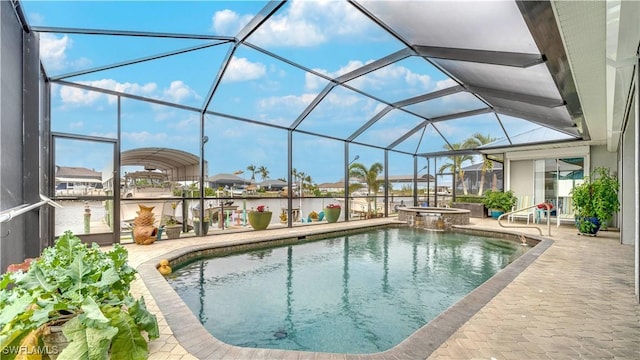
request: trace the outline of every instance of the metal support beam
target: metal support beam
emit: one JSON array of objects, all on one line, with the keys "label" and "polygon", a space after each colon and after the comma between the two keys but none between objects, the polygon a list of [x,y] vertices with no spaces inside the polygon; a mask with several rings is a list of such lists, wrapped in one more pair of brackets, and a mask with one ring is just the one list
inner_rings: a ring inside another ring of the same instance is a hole
[{"label": "metal support beam", "polygon": [[567,105],[562,99],[555,99],[532,95],[507,91],[476,86],[467,86],[467,91],[474,93],[482,97],[487,96],[514,101],[550,108]]},{"label": "metal support beam", "polygon": [[[287,182],[287,225],[290,229],[292,227],[293,221],[292,217],[293,213],[292,209],[293,205],[293,176],[292,172],[293,168],[293,131],[289,130],[287,133],[287,167],[288,171]],[[298,196],[302,196],[301,192]],[[300,188],[299,191],[303,191]]]},{"label": "metal support beam", "polygon": [[427,94],[421,95],[391,104],[395,107],[402,107],[414,104],[419,103],[453,94],[466,90],[460,85],[456,85],[451,87],[431,92]]},{"label": "metal support beam", "polygon": [[416,45],[414,48],[420,56],[435,58],[482,63],[506,66],[526,68],[532,66],[542,63],[546,60],[544,55],[536,54],[494,51],[470,49],[424,46]]},{"label": "metal support beam", "polygon": [[534,39],[538,48],[542,53],[547,54],[548,60],[545,64],[556,84],[561,96],[566,102],[567,109],[572,119],[576,124],[581,136],[585,140],[590,140],[589,132],[585,122],[582,108],[573,77],[568,59],[562,39],[552,7],[552,2],[546,1],[515,1]]},{"label": "metal support beam", "polygon": [[269,1],[261,10],[258,14],[251,19],[239,32],[237,36],[238,41],[242,42],[250,36],[279,9],[284,5],[286,1]]},{"label": "metal support beam", "polygon": [[335,78],[336,82],[341,84],[352,80],[356,78],[377,70],[390,64],[404,59],[412,55],[414,52],[407,48],[405,48],[394,53],[372,62],[365,65],[359,68]]},{"label": "metal support beam", "polygon": [[384,153],[384,202],[385,206],[384,213],[384,217],[388,217],[389,215],[388,211],[389,209],[389,175],[388,171],[389,165],[389,155],[388,157],[389,150],[385,150]]}]

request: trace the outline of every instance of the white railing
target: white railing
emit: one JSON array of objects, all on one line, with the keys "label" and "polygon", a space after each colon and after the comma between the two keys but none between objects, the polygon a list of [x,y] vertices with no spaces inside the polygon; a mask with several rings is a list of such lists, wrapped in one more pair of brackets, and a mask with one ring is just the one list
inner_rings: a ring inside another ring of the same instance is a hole
[{"label": "white railing", "polygon": [[502,218],[509,215],[533,208],[537,208],[541,205],[545,207],[547,215],[546,218],[547,222],[548,236],[551,237],[551,231],[550,212],[551,208],[549,204],[544,203],[534,205],[511,211],[503,214],[498,217],[498,225],[504,228],[534,228],[539,231],[541,236],[543,236],[543,233],[540,227],[536,225],[528,225],[530,224],[524,225],[525,224],[519,225],[503,225],[501,222]]},{"label": "white railing", "polygon": [[9,221],[16,217],[39,207],[46,204],[59,208],[62,208],[62,206],[41,194],[40,195],[41,201],[37,203],[29,205],[27,204],[20,205],[10,209],[0,212],[0,223],[8,222]]}]

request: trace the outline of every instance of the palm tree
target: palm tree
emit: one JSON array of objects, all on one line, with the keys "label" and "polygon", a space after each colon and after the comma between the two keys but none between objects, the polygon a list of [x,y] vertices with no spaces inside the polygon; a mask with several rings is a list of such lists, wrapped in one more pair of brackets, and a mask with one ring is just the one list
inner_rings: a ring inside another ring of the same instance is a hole
[{"label": "palm tree", "polygon": [[[464,180],[464,171],[462,168],[462,164],[467,161],[470,161],[474,158],[470,155],[451,155],[447,158],[451,160],[451,163],[444,164],[438,169],[439,173],[444,173],[446,169],[457,175],[463,187],[463,191],[464,195],[468,194],[466,183]],[[464,144],[460,143],[453,143],[450,148],[446,145],[443,147],[447,150],[460,150],[465,149]]]},{"label": "palm tree", "polygon": [[256,171],[259,173],[263,181],[268,179],[269,177],[269,172],[265,166],[260,166]]},{"label": "palm tree", "polygon": [[300,182],[300,192],[303,196],[304,194],[305,186],[304,181],[306,174],[306,173],[301,171],[299,172],[298,173],[298,179]]},{"label": "palm tree", "polygon": [[247,165],[247,170],[251,172],[251,181],[254,182],[255,180],[255,174],[257,170],[257,167],[255,165],[251,164],[248,167]]},{"label": "palm tree", "polygon": [[[382,164],[378,162],[373,164],[367,170],[366,166],[360,163],[352,163],[349,167],[349,176],[358,178],[362,180],[367,184],[369,191],[374,197],[374,203],[377,208],[377,193],[384,180],[379,180],[378,177],[384,168]],[[371,214],[370,201],[368,207],[368,212]]]},{"label": "palm tree", "polygon": [[[465,141],[466,148],[476,148],[483,145],[490,143],[496,140],[496,138],[491,137],[490,134],[486,135],[486,136],[479,133],[474,133],[470,138]],[[493,171],[493,161],[483,156],[483,162],[481,170],[481,176],[478,193],[479,197],[483,194],[483,190],[485,179],[485,173]]]},{"label": "palm tree", "polygon": [[302,180],[304,185],[311,193],[312,191],[313,183],[312,179],[310,175],[307,175],[302,178]]},{"label": "palm tree", "polygon": [[[291,172],[293,179],[293,183],[297,184],[297,181],[300,175],[296,168],[292,168]],[[298,191],[301,195],[301,189],[298,189]]]}]

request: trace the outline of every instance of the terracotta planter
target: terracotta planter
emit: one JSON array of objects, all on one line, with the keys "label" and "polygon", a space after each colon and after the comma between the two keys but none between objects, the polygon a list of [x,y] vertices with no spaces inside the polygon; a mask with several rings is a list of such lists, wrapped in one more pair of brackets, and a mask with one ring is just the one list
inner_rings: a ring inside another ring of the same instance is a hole
[{"label": "terracotta planter", "polygon": [[134,220],[133,238],[136,244],[147,245],[151,244],[156,241],[158,228],[154,226],[155,217],[152,211],[155,207],[150,207],[140,204],[139,203],[139,207],[138,216]]},{"label": "terracotta planter", "polygon": [[335,223],[339,219],[341,212],[341,208],[326,208],[324,209],[325,219],[326,217],[328,223]]},{"label": "terracotta planter", "polygon": [[248,219],[249,223],[253,228],[255,230],[263,230],[267,228],[270,223],[272,215],[272,212],[268,211],[261,212],[255,211],[249,211],[248,214]]}]

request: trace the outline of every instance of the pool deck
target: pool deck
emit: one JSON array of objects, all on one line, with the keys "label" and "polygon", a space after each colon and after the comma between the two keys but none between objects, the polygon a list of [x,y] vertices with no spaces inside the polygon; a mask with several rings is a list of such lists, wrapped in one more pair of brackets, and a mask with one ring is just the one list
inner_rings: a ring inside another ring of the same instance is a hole
[{"label": "pool deck", "polygon": [[[149,343],[150,359],[425,359],[636,359],[640,358],[640,308],[634,293],[634,247],[619,244],[619,233],[614,231],[600,231],[597,237],[578,236],[574,226],[564,225],[559,228],[552,226],[552,242],[546,242],[538,257],[529,266],[517,271],[505,287],[499,287],[478,309],[465,305],[469,316],[440,326],[453,325],[452,335],[438,339],[422,329],[412,336],[421,336],[420,346],[398,345],[398,350],[368,355],[351,355],[243,348],[226,345],[201,332],[202,328],[179,322],[180,318],[196,317],[175,302],[176,294],[165,290],[170,286],[161,278],[136,280],[131,289],[137,295],[144,295],[148,308],[157,315],[160,328],[160,338]],[[300,236],[319,230],[343,230],[364,225],[380,225],[393,222],[393,218],[314,225],[264,231],[235,233],[229,232],[201,238],[184,238],[160,241],[148,246],[128,244],[130,263],[144,275],[150,272],[150,264],[181,249],[209,244],[235,244],[269,238]],[[472,218],[470,227],[477,229],[498,229],[496,220]],[[534,235],[539,234],[534,229],[522,229],[523,233]],[[166,310],[166,318],[160,311],[160,307]]]}]

